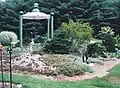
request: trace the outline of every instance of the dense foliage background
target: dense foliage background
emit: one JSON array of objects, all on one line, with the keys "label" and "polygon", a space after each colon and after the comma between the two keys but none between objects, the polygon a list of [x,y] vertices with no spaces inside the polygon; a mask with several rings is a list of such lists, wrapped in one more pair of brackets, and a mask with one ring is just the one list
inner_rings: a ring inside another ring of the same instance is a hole
[{"label": "dense foliage background", "polygon": [[[109,26],[114,29],[114,30],[117,34],[120,33],[120,29],[119,31],[120,25],[119,27],[120,22],[119,17],[120,19],[120,14],[119,16],[120,10],[120,5],[119,7],[120,1],[118,0],[113,0],[115,1],[109,0],[15,0],[10,3],[11,0],[7,0],[10,2],[5,2],[0,4],[0,29],[1,31],[6,30],[11,30],[16,32],[17,33],[18,33],[19,23],[19,11],[21,11],[21,10],[25,13],[29,11],[32,11],[34,2],[38,2],[39,3],[39,7],[40,11],[47,13],[49,13],[53,11],[55,14],[55,29],[56,29],[60,26],[62,22],[66,22],[70,19],[74,19],[73,20],[77,19],[81,19],[84,21],[90,22],[93,27],[94,31],[95,29],[94,34],[96,35],[100,29],[101,26]],[[34,29],[42,31],[39,33],[46,33],[46,22],[37,22],[25,20],[24,23],[24,31],[25,29],[29,30]],[[34,22],[34,24],[31,23]]]},{"label": "dense foliage background", "polygon": [[[7,2],[0,2],[0,31],[12,31],[16,33],[19,37],[19,12],[22,11],[25,13],[32,11],[33,7],[33,4],[37,2],[39,5],[39,10],[48,14],[49,14],[52,12],[54,12],[54,26],[55,28],[53,29],[57,30],[63,23],[66,24],[66,25],[62,26],[65,30],[67,29],[73,31],[71,32],[75,35],[75,33],[78,34],[82,33],[79,29],[78,33],[77,33],[74,27],[75,26],[74,22],[75,22],[78,20],[82,20],[83,23],[89,23],[90,26],[92,31],[92,37],[102,39],[103,42],[108,51],[115,51],[115,49],[116,45],[119,49],[119,45],[120,23],[120,0],[77,0],[7,0]],[[47,24],[46,20],[41,20],[37,21],[33,20],[24,20],[23,23],[24,34],[25,40],[28,40],[28,38],[34,35],[34,37],[37,37],[37,35],[45,35],[47,31]],[[114,33],[114,35],[106,34],[105,35],[101,33],[101,36],[99,36],[102,29],[102,27],[107,27],[105,26],[109,26],[112,30]],[[70,20],[72,20],[74,25],[73,26],[71,29],[72,25],[66,27],[66,26],[68,22],[69,24]],[[89,33],[84,35],[81,37],[89,36]],[[109,44],[112,45],[113,48],[109,49]],[[117,34],[119,36],[115,38],[114,38]],[[75,36],[76,38],[77,36],[77,35]]]}]

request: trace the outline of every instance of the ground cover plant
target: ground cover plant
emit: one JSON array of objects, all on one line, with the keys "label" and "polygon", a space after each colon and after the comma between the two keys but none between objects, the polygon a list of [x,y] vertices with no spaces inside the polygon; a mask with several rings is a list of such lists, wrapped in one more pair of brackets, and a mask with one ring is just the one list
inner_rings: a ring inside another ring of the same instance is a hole
[{"label": "ground cover plant", "polygon": [[46,61],[48,61],[46,64],[50,65],[54,67],[56,67],[56,71],[57,75],[63,74],[64,75],[68,76],[81,75],[85,73],[86,72],[92,73],[95,71],[87,64],[82,62],[82,59],[80,57],[72,55],[68,55],[64,54],[65,55],[59,54],[51,54],[53,55],[48,54],[43,56],[46,57]]},{"label": "ground cover plant", "polygon": [[[81,81],[56,81],[46,80],[42,80],[35,78],[29,77],[31,76],[19,75],[13,75],[13,83],[21,83],[24,87],[25,88],[120,88],[120,80],[119,82],[120,77],[119,72],[120,74],[120,64],[119,64],[116,66],[112,69],[111,68],[110,74],[106,76],[101,78],[97,78],[97,77],[92,79]],[[5,81],[9,81],[8,77],[9,77],[7,73],[3,75],[5,76],[4,80],[5,78]],[[0,73],[0,77],[1,79],[1,75]]]}]

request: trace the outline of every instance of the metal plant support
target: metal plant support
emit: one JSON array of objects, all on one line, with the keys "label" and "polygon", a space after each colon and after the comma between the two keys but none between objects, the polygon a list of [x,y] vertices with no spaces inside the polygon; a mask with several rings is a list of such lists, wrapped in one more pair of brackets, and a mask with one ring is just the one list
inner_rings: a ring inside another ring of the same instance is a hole
[{"label": "metal plant support", "polygon": [[0,45],[0,54],[1,64],[1,68],[2,80],[2,87],[0,88],[4,88],[4,78],[3,71],[3,67],[2,56],[2,52],[3,48],[2,50],[2,45]]},{"label": "metal plant support", "polygon": [[[4,75],[3,72],[4,74],[3,69],[3,63],[2,54],[3,48],[2,50],[2,45],[0,45],[0,54],[1,66],[1,72],[2,80],[2,84],[1,88],[7,88],[4,82]],[[10,63],[9,61],[10,67],[10,88],[12,88],[12,67],[11,60],[12,50],[12,46],[10,45],[9,49],[8,49],[10,57]]]},{"label": "metal plant support", "polygon": [[10,66],[10,88],[12,88],[12,67],[11,60],[12,56],[11,58],[12,52],[12,48],[11,44],[9,49],[10,59],[10,64],[9,62]]}]

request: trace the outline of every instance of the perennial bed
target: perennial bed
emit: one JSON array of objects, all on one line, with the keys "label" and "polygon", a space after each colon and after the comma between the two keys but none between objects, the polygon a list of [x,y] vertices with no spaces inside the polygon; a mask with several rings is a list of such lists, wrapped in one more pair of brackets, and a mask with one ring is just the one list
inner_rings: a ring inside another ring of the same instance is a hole
[{"label": "perennial bed", "polygon": [[[93,72],[93,71],[90,66],[82,62],[80,61],[82,61],[80,57],[71,55],[66,55],[56,54],[52,55],[48,54],[43,55],[35,54],[26,53],[22,54],[22,55],[18,57],[14,57],[12,60],[12,70],[16,73],[23,73],[28,74],[26,73],[42,75],[46,75],[49,76],[47,75],[55,76],[63,74],[64,75],[68,76],[81,75],[85,73],[86,72],[91,72],[89,73]],[[4,62],[4,71],[9,71],[9,60],[5,59]]]}]

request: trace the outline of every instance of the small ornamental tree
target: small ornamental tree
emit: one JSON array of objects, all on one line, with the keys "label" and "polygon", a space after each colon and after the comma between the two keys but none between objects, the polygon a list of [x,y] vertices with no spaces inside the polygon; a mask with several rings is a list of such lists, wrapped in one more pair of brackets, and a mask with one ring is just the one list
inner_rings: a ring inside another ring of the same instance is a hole
[{"label": "small ornamental tree", "polygon": [[67,23],[62,23],[62,24],[60,28],[65,31],[67,36],[68,36],[69,40],[70,38],[73,43],[73,48],[72,46],[73,53],[78,52],[80,52],[82,55],[86,50],[88,43],[89,45],[90,40],[92,37],[92,29],[89,23],[86,23],[82,21],[78,20],[74,22],[75,21],[71,20]]},{"label": "small ornamental tree", "polygon": [[102,27],[100,33],[99,31],[99,36],[102,40],[104,45],[106,48],[108,52],[114,52],[115,50],[115,42],[113,28],[112,30],[109,26],[107,27]]},{"label": "small ornamental tree", "polygon": [[94,42],[96,43],[92,43],[88,45],[87,50],[88,53],[90,57],[97,57],[101,56],[102,57],[106,57],[105,53],[106,51],[106,49],[102,42]]},{"label": "small ornamental tree", "polygon": [[16,42],[16,44],[18,40],[16,39],[18,39],[17,35],[13,32],[6,31],[2,31],[0,34],[0,43],[4,46],[9,46],[12,42]]},{"label": "small ornamental tree", "polygon": [[78,51],[81,48],[79,47],[85,48],[82,50],[85,50],[86,47],[84,46],[87,46],[88,43],[92,37],[92,29],[88,23],[84,23],[84,22],[78,20],[74,22],[75,21],[71,20],[67,23],[62,23],[61,27],[57,30],[54,36],[54,38],[45,45],[45,49],[48,51],[51,51],[55,53],[59,52],[60,53],[67,53],[71,52],[75,53],[75,49],[76,50]]},{"label": "small ornamental tree", "polygon": [[77,42],[78,40],[78,43],[82,44],[86,42],[86,41],[90,41],[90,40],[92,37],[92,29],[89,23],[86,23],[82,21],[78,20],[75,22],[72,20],[71,20],[67,23],[63,22],[60,28],[65,31],[66,31],[66,36],[67,34],[68,38],[70,38],[75,41]]}]

